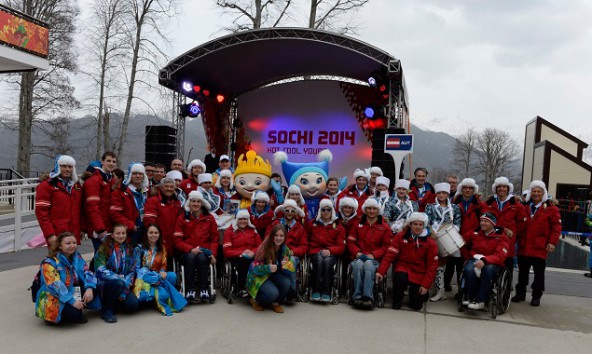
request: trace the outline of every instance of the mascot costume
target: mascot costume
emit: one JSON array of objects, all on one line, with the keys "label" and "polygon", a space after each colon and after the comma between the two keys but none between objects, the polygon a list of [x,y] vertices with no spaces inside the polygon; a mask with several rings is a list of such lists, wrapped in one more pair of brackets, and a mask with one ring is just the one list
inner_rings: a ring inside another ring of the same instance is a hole
[{"label": "mascot costume", "polygon": [[283,151],[279,151],[274,154],[274,158],[275,164],[281,164],[282,169],[285,179],[289,186],[293,185],[297,185],[301,191],[308,209],[308,219],[316,219],[321,197],[325,194],[327,187],[327,182],[329,170],[329,164],[333,158],[332,153],[327,148],[319,152],[318,157],[319,162],[299,163],[289,162],[287,154]]},{"label": "mascot costume", "polygon": [[234,185],[237,192],[231,199],[240,200],[239,209],[248,209],[252,203],[251,199],[254,193],[259,190],[264,192],[269,190],[272,171],[272,167],[268,160],[263,160],[254,150],[250,150],[245,154],[241,154],[238,159],[236,169],[234,173]]}]

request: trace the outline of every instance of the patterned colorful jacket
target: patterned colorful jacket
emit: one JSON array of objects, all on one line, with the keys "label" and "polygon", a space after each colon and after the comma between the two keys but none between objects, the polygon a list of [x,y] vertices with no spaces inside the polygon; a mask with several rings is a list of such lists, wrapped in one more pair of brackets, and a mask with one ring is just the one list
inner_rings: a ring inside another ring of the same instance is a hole
[{"label": "patterned colorful jacket", "polygon": [[[246,288],[253,299],[256,298],[258,292],[262,284],[270,277],[271,273],[269,262],[264,259],[260,259],[256,258],[250,265],[247,277]],[[275,262],[278,267],[277,272],[281,271],[285,274],[289,274],[295,272],[295,265],[290,256],[290,250],[285,244],[282,245],[280,250],[281,258],[279,256]],[[282,266],[281,262],[285,262],[285,266]]]},{"label": "patterned colorful jacket", "polygon": [[134,282],[135,274],[135,261],[132,246],[126,242],[121,244],[113,243],[113,246],[109,250],[109,255],[107,256],[101,252],[102,247],[95,253],[94,264],[95,270],[99,286],[106,280],[123,280],[126,285],[126,289],[122,295],[125,298],[131,289]]},{"label": "patterned colorful jacket", "polygon": [[[61,313],[66,303],[71,305],[75,303],[74,292],[74,284],[79,283],[81,288],[80,291],[82,296],[85,290],[90,288],[95,289],[97,284],[97,280],[95,276],[89,269],[86,263],[79,253],[75,252],[70,261],[63,253],[58,253],[57,257],[49,257],[44,260],[41,265],[41,285],[37,294],[37,298],[35,306],[35,315],[40,318],[53,323],[59,323],[61,319]],[[95,309],[100,309],[100,302],[96,296],[92,302],[87,305],[88,308]]]}]

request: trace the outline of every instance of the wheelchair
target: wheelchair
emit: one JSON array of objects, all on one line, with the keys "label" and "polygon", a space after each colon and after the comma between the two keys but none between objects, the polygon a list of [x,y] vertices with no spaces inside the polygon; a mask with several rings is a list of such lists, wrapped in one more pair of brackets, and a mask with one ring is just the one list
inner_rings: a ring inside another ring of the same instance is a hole
[{"label": "wheelchair", "polygon": [[[372,308],[383,308],[385,303],[385,299],[387,295],[387,277],[385,276],[379,283],[375,278],[373,289],[373,299]],[[354,290],[353,274],[353,269],[350,262],[347,269],[347,275],[346,294],[347,304],[353,306],[354,304],[353,296]]]},{"label": "wheelchair", "polygon": [[222,270],[223,272],[221,278],[220,290],[223,297],[226,298],[228,304],[233,304],[235,299],[238,297],[238,272],[236,268],[232,265],[230,261],[225,261]]},{"label": "wheelchair", "polygon": [[[505,267],[502,267],[494,278],[493,278],[488,297],[485,303],[487,308],[485,308],[493,319],[496,319],[498,315],[502,315],[509,309],[512,289],[512,272]],[[462,301],[465,295],[464,283],[464,270],[461,274],[458,291],[456,298],[459,312],[463,312],[467,306],[462,304]]]},{"label": "wheelchair", "polygon": [[[215,287],[216,279],[216,267],[210,263],[209,265],[208,284],[209,299],[207,300],[196,299],[194,303],[199,303],[208,302],[212,304],[216,302],[216,291]],[[173,273],[177,274],[178,284],[177,286],[181,294],[185,297],[186,295],[186,285],[184,267],[179,259],[175,256],[173,264]],[[197,278],[197,268],[194,276]]]},{"label": "wheelchair", "polygon": [[[338,256],[335,264],[333,268],[333,277],[331,291],[331,299],[330,303],[334,305],[338,304],[341,295],[342,262],[341,257]],[[306,279],[304,283],[306,285],[303,289],[302,298],[302,302],[307,302],[310,300],[312,293],[312,285],[311,278],[315,271],[314,266],[312,260],[308,255],[306,260],[307,266],[305,275]]]},{"label": "wheelchair", "polygon": [[307,302],[308,300],[307,296],[308,288],[308,278],[309,260],[308,255],[304,255],[306,256],[299,257],[300,259],[298,267],[295,268],[296,274],[296,296],[298,302]]}]

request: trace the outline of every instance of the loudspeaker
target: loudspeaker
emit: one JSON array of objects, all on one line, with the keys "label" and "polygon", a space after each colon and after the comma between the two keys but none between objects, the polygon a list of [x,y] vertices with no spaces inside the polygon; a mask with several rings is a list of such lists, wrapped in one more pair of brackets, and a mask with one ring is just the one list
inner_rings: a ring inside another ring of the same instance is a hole
[{"label": "loudspeaker", "polygon": [[161,163],[165,165],[168,169],[172,160],[176,157],[176,144],[177,140],[176,135],[176,129],[169,126],[146,126],[145,129],[146,134],[145,149],[145,162]]},{"label": "loudspeaker", "polygon": [[[387,129],[377,129],[373,131],[372,148],[372,162],[371,166],[377,166],[381,168],[385,177],[389,178],[391,182],[389,190],[393,188],[396,180],[395,175],[396,174],[394,162],[392,156],[384,153],[385,135],[388,134],[406,134],[405,130],[401,128],[391,128]],[[399,177],[403,179],[403,166],[401,166],[401,173]],[[405,165],[404,161],[402,165]]]}]

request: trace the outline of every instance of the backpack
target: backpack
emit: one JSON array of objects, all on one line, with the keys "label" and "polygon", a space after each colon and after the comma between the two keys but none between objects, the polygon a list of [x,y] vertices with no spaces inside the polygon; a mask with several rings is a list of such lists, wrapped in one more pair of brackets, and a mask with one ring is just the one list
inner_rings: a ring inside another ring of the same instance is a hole
[{"label": "backpack", "polygon": [[41,272],[41,266],[40,268],[36,274],[33,281],[31,285],[31,286],[27,289],[31,291],[32,301],[34,303],[36,303],[37,295],[41,285],[41,281],[40,279],[42,275]]}]

